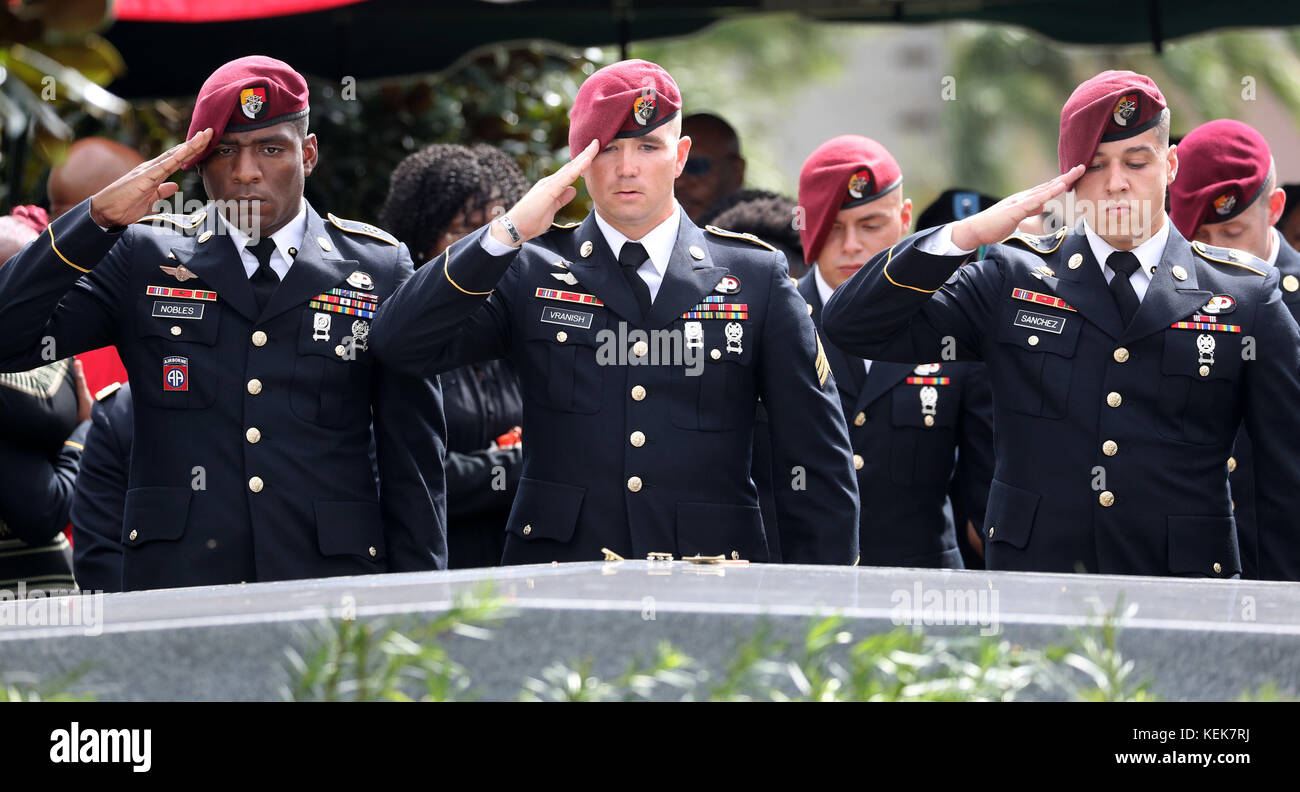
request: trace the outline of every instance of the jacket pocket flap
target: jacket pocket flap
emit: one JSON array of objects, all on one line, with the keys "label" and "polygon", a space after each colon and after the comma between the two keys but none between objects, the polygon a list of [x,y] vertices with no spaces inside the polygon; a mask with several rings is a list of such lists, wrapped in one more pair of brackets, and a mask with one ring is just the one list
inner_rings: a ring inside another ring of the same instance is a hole
[{"label": "jacket pocket flap", "polygon": [[985,528],[985,537],[990,542],[1002,542],[1019,549],[1027,547],[1041,495],[1009,485],[995,479],[991,481]]},{"label": "jacket pocket flap", "polygon": [[128,547],[138,546],[156,540],[178,540],[183,536],[188,520],[188,512],[193,492],[189,487],[142,487],[127,490],[123,518],[122,544]]},{"label": "jacket pocket flap", "polygon": [[377,503],[365,502],[326,502],[318,501],[314,503],[318,542],[321,553],[328,556],[352,555],[372,560],[385,559],[386,551],[380,508]]},{"label": "jacket pocket flap", "polygon": [[1214,577],[1230,578],[1241,571],[1233,518],[1227,517],[1169,516],[1167,520],[1168,530],[1168,559],[1170,572],[1177,574],[1196,574]]},{"label": "jacket pocket flap", "polygon": [[586,489],[581,487],[521,477],[518,490],[509,520],[509,531],[526,540],[545,539],[562,542],[570,541],[576,527]]},{"label": "jacket pocket flap", "polygon": [[756,506],[697,503],[678,503],[676,516],[677,530],[676,536],[677,550],[682,557],[695,555],[712,556],[723,555],[730,559],[740,559],[761,562],[767,562],[769,557],[760,508]]}]

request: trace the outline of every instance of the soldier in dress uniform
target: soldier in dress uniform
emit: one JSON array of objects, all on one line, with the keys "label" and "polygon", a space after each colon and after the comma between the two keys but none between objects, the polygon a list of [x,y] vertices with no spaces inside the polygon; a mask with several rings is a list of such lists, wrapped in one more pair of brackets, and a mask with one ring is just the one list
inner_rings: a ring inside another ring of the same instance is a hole
[{"label": "soldier in dress uniform", "polygon": [[[571,113],[570,147],[575,159],[533,187],[511,210],[426,264],[378,313],[371,342],[381,359],[414,375],[428,376],[476,361],[509,356],[518,370],[524,402],[524,469],[509,521],[503,563],[600,560],[603,548],[621,557],[645,557],[651,553],[764,561],[770,557],[750,466],[757,399],[768,405],[780,484],[775,488],[785,562],[852,564],[857,558],[857,494],[846,434],[826,356],[780,254],[753,237],[695,227],[673,198],[673,184],[688,156],[690,141],[679,134],[681,98],[672,76],[655,64],[632,59],[605,67],[583,82]],[[583,174],[596,209],[574,227],[551,227],[555,212],[575,197],[574,181]]]},{"label": "soldier in dress uniform", "polygon": [[[390,235],[370,225],[318,214],[302,197],[304,181],[318,161],[316,138],[307,132],[308,90],[302,77],[281,61],[255,55],[225,64],[207,79],[196,103],[189,140],[137,168],[61,217],[0,271],[0,366],[7,370],[29,368],[46,354],[62,357],[116,343],[133,384],[134,420],[133,453],[120,536],[123,590],[432,569],[445,567],[445,510],[441,402],[437,384],[406,376],[378,363],[367,342],[372,315],[413,272],[407,250]],[[167,177],[186,163],[197,163],[211,204],[191,215],[146,215],[153,205],[176,194]],[[368,451],[373,442],[377,454],[378,484]]]},{"label": "soldier in dress uniform", "polygon": [[[1275,225],[1286,210],[1286,191],[1277,185],[1276,170],[1268,143],[1259,132],[1241,121],[1222,119],[1200,125],[1183,138],[1178,147],[1181,174],[1171,187],[1170,218],[1181,234],[1196,242],[1239,250],[1263,260],[1277,269],[1285,307],[1300,322],[1300,254],[1284,240]],[[1254,459],[1249,435],[1243,430],[1239,433],[1232,457],[1228,458],[1233,508],[1240,547],[1243,579],[1260,577],[1258,533],[1256,524]],[[1236,307],[1219,300],[1216,314],[1233,314]]]},{"label": "soldier in dress uniform", "polygon": [[[861,511],[860,542],[863,565],[963,568],[951,511],[946,511],[950,481],[970,519],[981,524],[993,467],[991,391],[982,364],[937,360],[900,363],[862,360],[827,342],[825,346],[848,423],[861,502],[871,506]],[[805,161],[800,174],[799,203],[806,215],[800,238],[813,270],[800,281],[799,291],[810,306],[814,323],[821,327],[823,307],[834,291],[879,251],[899,242],[910,228],[912,203],[903,197],[901,168],[887,149],[877,141],[857,135],[841,135],[819,146]]]},{"label": "soldier in dress uniform", "polygon": [[[1300,578],[1300,463],[1289,444],[1300,432],[1300,416],[1290,407],[1300,401],[1300,332],[1282,300],[1278,273],[1251,255],[1184,239],[1163,212],[1166,190],[1179,174],[1178,152],[1168,144],[1169,113],[1154,81],[1128,71],[1106,71],[1078,86],[1063,108],[1058,152],[1060,176],[950,225],[920,232],[879,254],[835,293],[823,314],[827,337],[852,353],[879,359],[933,359],[951,347],[963,358],[986,360],[994,396],[996,465],[985,518],[986,558],[990,569],[1232,577],[1241,572],[1225,465],[1242,418],[1256,443],[1261,575]],[[1012,234],[1018,224],[1072,187],[1082,222],[1045,238]],[[985,259],[959,268],[968,255],[984,243],[990,245]]]},{"label": "soldier in dress uniform", "polygon": [[132,450],[134,407],[130,384],[113,383],[95,394],[90,426],[76,479],[69,516],[72,522],[73,568],[77,584],[83,590],[114,592],[121,590],[124,548],[121,537]]}]

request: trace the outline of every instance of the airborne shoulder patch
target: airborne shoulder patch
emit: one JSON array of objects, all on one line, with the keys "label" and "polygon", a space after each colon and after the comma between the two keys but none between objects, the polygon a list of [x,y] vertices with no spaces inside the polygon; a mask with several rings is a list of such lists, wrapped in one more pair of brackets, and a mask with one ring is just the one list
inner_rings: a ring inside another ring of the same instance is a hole
[{"label": "airborne shoulder patch", "polygon": [[1041,254],[1046,254],[1054,252],[1062,244],[1068,229],[1062,228],[1053,234],[1032,235],[1017,231],[1003,240],[1000,244],[1006,244],[1012,242],[1017,242],[1034,251]]},{"label": "airborne shoulder patch", "polygon": [[1234,249],[1208,245],[1199,241],[1193,241],[1192,246],[1193,250],[1204,259],[1214,262],[1240,268],[1261,276],[1266,276],[1265,272],[1250,264],[1255,263],[1261,263],[1253,255]]},{"label": "airborne shoulder patch", "polygon": [[394,236],[372,224],[340,218],[331,213],[327,213],[328,220],[339,229],[349,233],[364,235],[396,246],[400,243]]},{"label": "airborne shoulder patch", "polygon": [[183,230],[190,230],[200,225],[206,217],[206,210],[201,210],[189,215],[183,214],[163,213],[148,215],[137,220],[135,224],[147,223],[156,225],[166,223]]},{"label": "airborne shoulder patch", "polygon": [[704,230],[716,235],[729,238],[741,239],[765,248],[774,252],[778,252],[776,248],[751,233],[740,233],[722,229],[712,225],[706,225]]}]

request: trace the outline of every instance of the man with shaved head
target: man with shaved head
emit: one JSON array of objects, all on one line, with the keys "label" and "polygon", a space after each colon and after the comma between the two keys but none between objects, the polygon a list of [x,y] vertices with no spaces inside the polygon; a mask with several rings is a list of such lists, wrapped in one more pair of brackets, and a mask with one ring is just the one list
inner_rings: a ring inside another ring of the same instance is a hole
[{"label": "man with shaved head", "polygon": [[145,160],[133,149],[120,143],[100,137],[91,137],[76,141],[70,148],[66,160],[51,170],[47,185],[51,219],[59,217],[89,197],[118,179]]},{"label": "man with shaved head", "polygon": [[745,174],[745,161],[741,155],[738,137],[731,125],[719,116],[708,113],[696,113],[682,119],[682,135],[692,140],[690,155],[680,175],[676,178],[675,191],[679,202],[692,220],[699,223],[706,212],[716,201],[742,188]]}]

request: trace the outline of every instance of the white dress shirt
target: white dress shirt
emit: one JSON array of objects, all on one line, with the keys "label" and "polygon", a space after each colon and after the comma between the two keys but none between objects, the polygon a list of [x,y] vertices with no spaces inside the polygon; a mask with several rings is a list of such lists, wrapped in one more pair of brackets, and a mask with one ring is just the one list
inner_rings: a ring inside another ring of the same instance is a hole
[{"label": "white dress shirt", "polygon": [[[271,235],[276,247],[271,256],[269,264],[282,282],[295,258],[289,251],[296,251],[301,248],[306,228],[306,201],[302,198],[298,214],[283,227]],[[222,215],[217,213],[238,252],[248,276],[250,279],[260,264],[247,246],[251,238]]]},{"label": "white dress shirt", "polygon": [[[650,257],[639,268],[636,273],[646,282],[653,302],[661,285],[679,233],[681,212],[680,206],[674,201],[674,210],[668,218],[638,240],[633,240],[641,243]],[[608,223],[597,211],[593,210],[597,225],[616,259],[628,237]],[[500,256],[517,249],[499,241],[489,232],[480,236],[480,247],[491,256]]]},{"label": "white dress shirt", "polygon": [[[1141,302],[1162,257],[1168,240],[1170,220],[1166,217],[1160,228],[1147,240],[1132,251],[1137,257],[1140,265],[1130,277],[1130,281],[1138,298]],[[953,243],[951,237],[953,224],[950,223],[917,244],[918,250],[933,255],[967,255],[974,250],[962,250]],[[1105,279],[1108,285],[1115,273],[1106,266],[1106,259],[1117,249],[1101,238],[1085,222],[1083,226],[1091,251],[1101,267]]]}]

